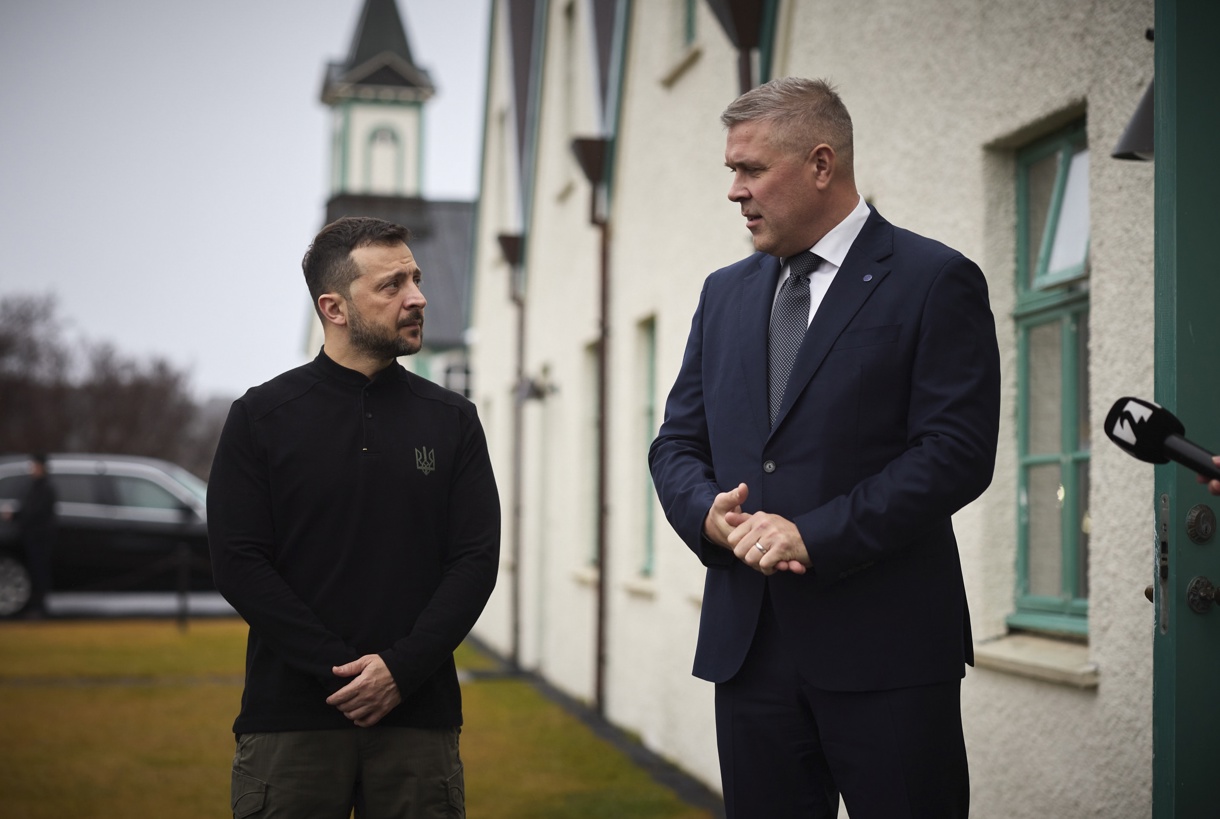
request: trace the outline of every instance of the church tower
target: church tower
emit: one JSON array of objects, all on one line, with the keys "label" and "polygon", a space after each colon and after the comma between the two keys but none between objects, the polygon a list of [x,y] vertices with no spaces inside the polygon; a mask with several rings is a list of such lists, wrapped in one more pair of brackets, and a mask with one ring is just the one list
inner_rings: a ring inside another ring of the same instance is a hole
[{"label": "church tower", "polygon": [[328,65],[322,91],[322,101],[331,107],[333,136],[330,195],[345,193],[419,197],[422,185],[423,105],[436,91],[428,72],[415,64],[395,0],[365,0],[347,59]]}]

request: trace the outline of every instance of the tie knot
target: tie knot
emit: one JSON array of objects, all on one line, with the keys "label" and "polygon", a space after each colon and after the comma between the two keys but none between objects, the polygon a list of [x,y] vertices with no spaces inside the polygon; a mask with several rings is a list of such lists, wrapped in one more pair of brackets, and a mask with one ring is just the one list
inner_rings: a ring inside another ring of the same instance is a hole
[{"label": "tie knot", "polygon": [[807,278],[820,264],[822,260],[818,255],[808,251],[796,254],[787,260],[791,275]]}]

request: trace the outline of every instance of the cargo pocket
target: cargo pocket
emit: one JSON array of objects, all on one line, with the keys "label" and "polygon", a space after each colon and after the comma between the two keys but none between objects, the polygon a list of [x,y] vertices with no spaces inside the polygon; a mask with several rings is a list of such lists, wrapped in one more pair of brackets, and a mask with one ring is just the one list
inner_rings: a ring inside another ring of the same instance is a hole
[{"label": "cargo pocket", "polygon": [[253,815],[261,811],[264,806],[267,786],[265,782],[235,770],[232,772],[231,789],[231,805],[234,819],[242,819]]},{"label": "cargo pocket", "polygon": [[464,774],[464,767],[459,765],[458,769],[446,780],[449,810],[448,816],[452,819],[465,819]]}]

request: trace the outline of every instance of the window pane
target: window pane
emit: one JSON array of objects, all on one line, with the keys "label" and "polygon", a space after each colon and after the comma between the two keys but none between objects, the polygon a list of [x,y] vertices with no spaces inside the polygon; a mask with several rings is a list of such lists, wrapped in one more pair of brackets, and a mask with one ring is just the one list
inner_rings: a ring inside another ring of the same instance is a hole
[{"label": "window pane", "polygon": [[29,484],[32,480],[31,475],[22,473],[24,474],[9,476],[4,478],[0,478],[0,498],[19,501],[23,499],[28,491]]},{"label": "window pane", "polygon": [[1032,327],[1028,333],[1028,372],[1029,454],[1048,454],[1061,452],[1062,406],[1062,334],[1061,325],[1057,320]]},{"label": "window pane", "polygon": [[1091,519],[1089,513],[1089,483],[1090,465],[1087,460],[1076,465],[1077,473],[1077,479],[1080,496],[1078,503],[1080,510],[1080,528],[1077,547],[1077,581],[1074,596],[1079,599],[1087,599],[1088,592],[1089,545],[1091,525]]},{"label": "window pane", "polygon": [[1059,153],[1054,153],[1033,163],[1027,167],[1026,185],[1028,198],[1027,216],[1027,286],[1033,287],[1037,273],[1039,256],[1045,232],[1059,164]]},{"label": "window pane", "polygon": [[207,484],[201,479],[192,473],[180,467],[171,464],[168,469],[171,475],[177,483],[183,486],[202,503],[206,503],[206,496]]},{"label": "window pane", "polygon": [[370,191],[377,193],[395,193],[397,189],[400,152],[397,135],[391,130],[386,128],[378,128],[371,136],[369,148],[369,173],[368,184]]},{"label": "window pane", "polygon": [[1029,537],[1029,594],[1058,598],[1062,596],[1062,534],[1061,521],[1063,488],[1060,479],[1060,472],[1057,463],[1030,467],[1028,473]]},{"label": "window pane", "polygon": [[177,509],[183,506],[181,502],[165,489],[154,483],[145,479],[126,476],[113,476],[114,484],[118,505],[123,506],[164,509]]},{"label": "window pane", "polygon": [[61,474],[51,473],[49,477],[56,492],[58,501],[72,503],[100,503],[97,490],[101,479],[93,475]]},{"label": "window pane", "polygon": [[1073,155],[1069,167],[1067,180],[1057,222],[1048,270],[1048,274],[1052,275],[1084,264],[1088,246],[1089,232],[1088,172],[1089,166],[1089,153],[1086,148]]}]

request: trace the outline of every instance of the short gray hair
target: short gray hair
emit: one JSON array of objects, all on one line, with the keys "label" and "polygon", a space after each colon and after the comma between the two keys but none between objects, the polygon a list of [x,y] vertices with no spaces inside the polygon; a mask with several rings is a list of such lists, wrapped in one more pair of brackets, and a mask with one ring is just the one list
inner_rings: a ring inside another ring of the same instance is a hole
[{"label": "short gray hair", "polygon": [[743,94],[727,107],[721,116],[721,122],[727,128],[746,122],[771,122],[774,127],[773,139],[783,148],[801,154],[822,143],[830,144],[840,162],[851,168],[853,152],[853,129],[850,115],[836,90],[827,81],[788,77],[773,80]]}]

